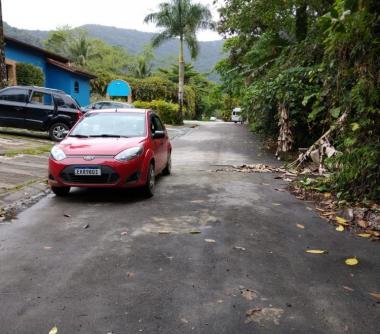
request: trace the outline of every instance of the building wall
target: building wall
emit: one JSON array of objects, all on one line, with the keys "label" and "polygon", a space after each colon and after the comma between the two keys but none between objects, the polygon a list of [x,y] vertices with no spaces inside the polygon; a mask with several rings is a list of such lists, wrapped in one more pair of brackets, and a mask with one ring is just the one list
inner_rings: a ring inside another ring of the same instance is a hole
[{"label": "building wall", "polygon": [[27,51],[23,48],[8,42],[7,43],[5,49],[5,57],[10,60],[18,62],[28,63],[41,68],[45,75],[45,82],[46,80],[46,64],[45,57],[44,55],[33,50]]},{"label": "building wall", "polygon": [[[64,70],[51,64],[47,64],[46,79],[46,87],[51,88],[59,89],[64,91],[68,94],[75,98],[79,103],[82,106],[88,105],[90,102],[90,89],[89,80],[70,72]],[[79,93],[75,93],[75,82],[77,81],[79,85]]]}]

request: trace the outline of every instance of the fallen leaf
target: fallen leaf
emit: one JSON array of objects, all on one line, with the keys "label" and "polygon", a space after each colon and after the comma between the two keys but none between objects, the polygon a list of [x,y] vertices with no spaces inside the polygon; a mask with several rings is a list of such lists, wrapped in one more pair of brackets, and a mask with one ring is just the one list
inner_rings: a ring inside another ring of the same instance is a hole
[{"label": "fallen leaf", "polygon": [[255,309],[250,309],[246,312],[246,316],[248,317],[254,315],[256,313],[261,311],[263,309],[259,308],[253,308]]},{"label": "fallen leaf", "polygon": [[304,229],[305,228],[304,225],[298,224],[296,224],[297,227],[301,229]]},{"label": "fallen leaf", "polygon": [[87,229],[91,226],[88,224],[87,224],[83,226],[83,229]]},{"label": "fallen leaf", "polygon": [[272,205],[277,206],[281,206],[281,204],[277,203],[272,203]]},{"label": "fallen leaf", "polygon": [[128,235],[128,231],[125,231],[121,232],[121,235],[123,236]]},{"label": "fallen leaf", "polygon": [[69,214],[63,214],[65,215],[63,216],[68,218],[72,216]]},{"label": "fallen leaf", "polygon": [[363,228],[367,228],[369,225],[367,221],[363,220],[359,220],[357,224],[361,227]]},{"label": "fallen leaf", "polygon": [[336,231],[343,232],[345,230],[344,226],[340,225],[336,227]]},{"label": "fallen leaf", "polygon": [[246,248],[238,246],[234,246],[233,248],[237,250],[245,251],[246,249]]},{"label": "fallen leaf", "polygon": [[380,300],[380,293],[370,293],[368,294],[375,298],[379,300]]},{"label": "fallen leaf", "polygon": [[307,253],[314,254],[324,254],[329,253],[325,250],[317,250],[313,249],[315,250],[308,250],[304,251]]},{"label": "fallen leaf", "polygon": [[205,242],[211,243],[215,243],[216,241],[213,239],[205,239]]},{"label": "fallen leaf", "polygon": [[363,238],[367,238],[371,237],[371,234],[370,233],[360,233],[356,235]]},{"label": "fallen leaf", "polygon": [[344,289],[349,291],[352,292],[355,290],[347,286],[343,286]]},{"label": "fallen leaf", "polygon": [[57,334],[58,332],[58,330],[56,326],[54,326],[49,332],[49,334]]},{"label": "fallen leaf", "polygon": [[158,232],[160,234],[170,234],[171,232],[172,231],[163,230]]},{"label": "fallen leaf", "polygon": [[249,289],[241,289],[240,294],[241,292],[242,297],[243,297],[248,300],[250,301],[256,298],[257,298],[257,294],[256,291]]},{"label": "fallen leaf", "polygon": [[331,197],[331,193],[324,193],[324,197],[326,198],[330,198]]},{"label": "fallen leaf", "polygon": [[187,319],[183,318],[181,318],[181,322],[185,323],[186,325],[189,321]]},{"label": "fallen leaf", "polygon": [[193,234],[199,234],[202,232],[198,230],[193,230],[188,233]]},{"label": "fallen leaf", "polygon": [[44,246],[45,251],[46,250],[49,250],[53,248],[50,246]]},{"label": "fallen leaf", "polygon": [[341,217],[337,216],[336,215],[336,219],[335,217],[337,223],[344,226],[348,226],[349,225],[345,219]]},{"label": "fallen leaf", "polygon": [[345,260],[345,263],[350,266],[353,266],[358,264],[359,262],[355,257],[353,258],[349,258]]}]

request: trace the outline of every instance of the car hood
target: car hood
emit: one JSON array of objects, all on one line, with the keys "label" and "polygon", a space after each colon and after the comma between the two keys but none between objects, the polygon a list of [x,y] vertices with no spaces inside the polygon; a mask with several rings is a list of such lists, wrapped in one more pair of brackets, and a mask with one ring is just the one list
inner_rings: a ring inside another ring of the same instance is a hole
[{"label": "car hood", "polygon": [[58,146],[64,151],[66,155],[110,155],[114,156],[126,149],[137,146],[143,143],[145,139],[144,137],[122,138],[79,138],[69,137],[63,141]]}]

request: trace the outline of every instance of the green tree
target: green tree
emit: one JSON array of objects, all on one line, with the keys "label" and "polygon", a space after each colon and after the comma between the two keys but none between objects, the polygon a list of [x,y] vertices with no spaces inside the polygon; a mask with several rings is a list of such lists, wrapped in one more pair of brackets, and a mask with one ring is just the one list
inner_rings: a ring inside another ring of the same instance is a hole
[{"label": "green tree", "polygon": [[153,22],[158,27],[164,30],[156,35],[152,41],[153,47],[157,47],[165,41],[169,39],[178,37],[180,45],[179,48],[179,75],[178,96],[179,106],[177,120],[179,124],[183,124],[183,109],[184,93],[185,89],[184,84],[184,44],[186,43],[189,48],[192,59],[197,57],[199,50],[196,34],[198,30],[212,28],[213,26],[211,12],[206,6],[199,4],[193,4],[191,0],[171,0],[167,2],[159,4],[159,11],[150,14],[145,17],[145,22]]},{"label": "green tree", "polygon": [[83,34],[76,39],[68,46],[68,54],[71,59],[78,65],[83,67],[87,65],[87,62],[91,59],[97,58],[95,59],[101,58],[101,54],[95,49],[93,44],[90,39],[89,39]]}]

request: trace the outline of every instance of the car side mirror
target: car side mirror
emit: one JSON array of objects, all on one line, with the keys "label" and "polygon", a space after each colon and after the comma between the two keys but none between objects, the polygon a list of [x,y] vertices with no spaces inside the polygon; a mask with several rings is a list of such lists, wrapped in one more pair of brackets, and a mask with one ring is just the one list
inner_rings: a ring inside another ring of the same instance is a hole
[{"label": "car side mirror", "polygon": [[158,130],[154,132],[153,135],[153,139],[160,139],[165,138],[165,131],[162,131]]}]

